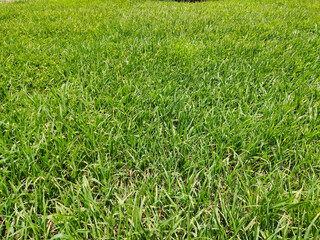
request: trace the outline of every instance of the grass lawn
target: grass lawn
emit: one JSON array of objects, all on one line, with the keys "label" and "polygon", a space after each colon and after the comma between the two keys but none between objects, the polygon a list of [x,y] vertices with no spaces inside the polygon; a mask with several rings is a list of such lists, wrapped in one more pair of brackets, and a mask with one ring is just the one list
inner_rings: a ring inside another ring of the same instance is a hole
[{"label": "grass lawn", "polygon": [[277,239],[318,239],[320,229],[320,0],[234,0],[212,1],[193,4],[161,1],[125,0],[32,0],[19,2],[0,3],[0,239]]}]

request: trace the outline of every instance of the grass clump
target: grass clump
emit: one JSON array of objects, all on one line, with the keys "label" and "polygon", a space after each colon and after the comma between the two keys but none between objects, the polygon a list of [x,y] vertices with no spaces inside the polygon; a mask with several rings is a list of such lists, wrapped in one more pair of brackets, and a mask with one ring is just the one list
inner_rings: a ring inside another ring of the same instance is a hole
[{"label": "grass clump", "polygon": [[50,0],[7,3],[0,4],[0,237],[4,239],[188,239],[194,238],[225,239],[306,239],[319,237],[320,216],[319,153],[320,120],[319,115],[319,80],[320,64],[319,1],[232,0],[188,4],[148,1],[121,1]]}]

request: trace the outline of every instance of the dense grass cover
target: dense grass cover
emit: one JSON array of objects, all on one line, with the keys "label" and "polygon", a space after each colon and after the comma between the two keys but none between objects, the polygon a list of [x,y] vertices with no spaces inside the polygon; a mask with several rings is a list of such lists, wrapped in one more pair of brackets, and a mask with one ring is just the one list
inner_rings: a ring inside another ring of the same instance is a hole
[{"label": "dense grass cover", "polygon": [[320,1],[307,0],[231,0],[196,3],[159,2],[155,1],[115,1],[50,0],[0,3],[0,239],[191,239],[200,238],[233,239],[303,239],[319,237],[320,215],[320,116]]}]

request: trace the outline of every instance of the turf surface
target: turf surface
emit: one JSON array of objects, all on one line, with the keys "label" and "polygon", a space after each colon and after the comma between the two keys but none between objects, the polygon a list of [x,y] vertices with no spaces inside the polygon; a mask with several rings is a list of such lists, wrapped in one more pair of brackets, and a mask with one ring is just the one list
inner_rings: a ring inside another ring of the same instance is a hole
[{"label": "turf surface", "polygon": [[1,239],[264,239],[315,239],[319,237],[320,215],[320,75],[320,0],[232,0],[186,3],[151,1],[119,1],[49,0],[45,1],[25,1],[0,4],[0,231]]}]

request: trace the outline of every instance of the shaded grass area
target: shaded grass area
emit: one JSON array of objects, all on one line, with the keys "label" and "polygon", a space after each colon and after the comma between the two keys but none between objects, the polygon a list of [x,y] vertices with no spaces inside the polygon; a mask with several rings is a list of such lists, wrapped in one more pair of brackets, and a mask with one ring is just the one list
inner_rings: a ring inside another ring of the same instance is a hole
[{"label": "shaded grass area", "polygon": [[320,125],[319,111],[320,33],[320,1],[217,1],[191,4],[187,3],[139,1],[76,1],[51,0],[7,3],[0,5],[0,234],[2,239],[115,239],[170,239],[201,238],[229,239],[318,238],[320,223],[319,147]]}]

